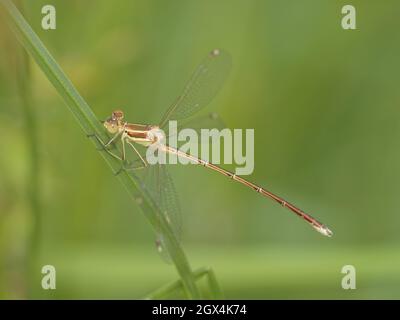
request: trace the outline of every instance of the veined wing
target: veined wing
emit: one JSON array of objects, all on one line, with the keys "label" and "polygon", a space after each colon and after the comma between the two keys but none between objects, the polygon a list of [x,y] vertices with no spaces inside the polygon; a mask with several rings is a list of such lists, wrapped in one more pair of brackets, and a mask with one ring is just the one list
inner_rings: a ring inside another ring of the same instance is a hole
[{"label": "veined wing", "polygon": [[[179,199],[172,179],[167,170],[166,165],[158,164],[150,165],[146,170],[144,181],[145,188],[149,191],[153,199],[156,203],[159,209],[159,213],[163,216],[158,218],[159,222],[163,221],[168,223],[177,240],[180,241],[181,235],[182,220]],[[169,255],[164,242],[164,237],[161,227],[156,227],[156,242],[157,248],[163,258],[168,262],[170,261]]]},{"label": "veined wing", "polygon": [[160,127],[163,128],[170,119],[177,120],[188,118],[199,111],[210,103],[210,102],[219,91],[226,79],[231,67],[231,59],[229,54],[219,49],[213,49],[207,56],[198,67],[187,84],[181,96],[179,96],[175,103],[170,107],[164,115],[160,123]]},{"label": "veined wing", "polygon": [[[221,130],[226,128],[225,124],[221,118],[217,113],[209,113],[209,114],[193,117],[187,120],[180,122],[175,126],[169,126],[164,129],[166,136],[166,144],[171,145],[172,139],[178,143],[177,140],[180,132],[185,129],[190,129],[197,133],[200,138],[203,130],[210,130],[214,129]],[[180,143],[185,143],[188,141],[184,141]],[[176,146],[179,147],[179,144]],[[168,123],[171,124],[171,122]]]}]

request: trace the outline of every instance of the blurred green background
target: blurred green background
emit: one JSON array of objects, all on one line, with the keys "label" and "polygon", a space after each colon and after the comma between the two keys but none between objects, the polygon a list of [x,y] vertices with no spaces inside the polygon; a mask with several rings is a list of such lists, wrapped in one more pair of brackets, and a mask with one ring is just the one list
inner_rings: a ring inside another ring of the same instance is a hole
[{"label": "blurred green background", "polygon": [[[257,1],[232,0],[180,1],[33,0],[24,2],[26,18],[100,119],[105,119],[114,108],[123,108],[129,121],[157,123],[164,111],[181,91],[188,78],[206,53],[216,47],[224,48],[233,57],[233,69],[228,81],[208,110],[218,111],[230,128],[255,128],[255,170],[250,179],[283,196],[327,224],[334,232],[334,238],[324,238],[282,207],[219,175],[196,166],[173,166],[171,170],[180,196],[183,214],[183,244],[192,267],[212,266],[227,298],[341,298],[400,298],[400,218],[397,201],[400,184],[399,119],[400,92],[398,88],[400,65],[399,19],[400,5],[398,1],[350,1],[357,9],[357,30],[342,30],[341,9],[348,1],[283,0]],[[32,97],[28,99],[34,118],[28,120],[18,84],[17,71],[21,66],[21,48],[2,20],[0,32],[0,298],[139,298],[177,278],[175,268],[160,259],[154,247],[153,232],[138,207],[115,178],[44,75],[33,62],[30,77]],[[41,7],[52,3],[57,9],[57,30],[44,31],[41,27]],[[57,290],[41,290],[41,265],[53,264],[57,271]],[[341,268],[348,264],[356,266],[357,290],[343,290]],[[32,234],[34,197],[39,200],[39,228]],[[37,157],[32,157],[32,142],[27,133],[37,135]],[[37,188],[29,184],[32,177],[39,179]],[[34,261],[30,274],[25,270]]]}]

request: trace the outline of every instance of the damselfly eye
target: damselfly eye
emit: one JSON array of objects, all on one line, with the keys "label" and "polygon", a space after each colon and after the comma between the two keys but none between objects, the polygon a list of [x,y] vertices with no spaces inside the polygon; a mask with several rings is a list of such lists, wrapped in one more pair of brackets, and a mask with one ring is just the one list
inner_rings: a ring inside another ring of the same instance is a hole
[{"label": "damselfly eye", "polygon": [[124,118],[124,114],[123,111],[119,110],[115,110],[114,112],[113,110],[112,117],[113,119],[118,120],[122,120]]}]

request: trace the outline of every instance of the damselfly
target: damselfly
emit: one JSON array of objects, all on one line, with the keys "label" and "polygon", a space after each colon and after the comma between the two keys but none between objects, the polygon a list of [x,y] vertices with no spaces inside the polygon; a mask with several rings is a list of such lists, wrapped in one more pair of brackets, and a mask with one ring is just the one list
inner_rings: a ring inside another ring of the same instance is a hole
[{"label": "damselfly", "polygon": [[[316,230],[322,234],[329,237],[333,234],[329,228],[308,214],[282,198],[263,188],[241,177],[214,164],[180,150],[160,141],[166,141],[166,136],[167,123],[171,120],[181,120],[189,118],[206,106],[218,92],[228,75],[231,65],[230,56],[222,50],[216,49],[211,51],[198,67],[187,84],[182,94],[166,112],[158,125],[137,124],[125,122],[123,111],[117,110],[103,123],[108,132],[114,135],[104,146],[109,153],[124,163],[126,162],[126,148],[131,147],[141,164],[137,168],[153,168],[145,177],[144,182],[165,215],[165,220],[169,222],[173,231],[179,236],[180,232],[180,211],[173,183],[164,165],[148,165],[146,159],[139,151],[137,147],[141,145],[147,147],[157,144],[158,151],[176,155],[189,160],[193,163],[206,167],[246,186],[258,193],[275,201],[287,208],[303,219]],[[119,138],[122,145],[122,155],[116,155],[106,148]],[[162,233],[156,243],[162,244]]]}]

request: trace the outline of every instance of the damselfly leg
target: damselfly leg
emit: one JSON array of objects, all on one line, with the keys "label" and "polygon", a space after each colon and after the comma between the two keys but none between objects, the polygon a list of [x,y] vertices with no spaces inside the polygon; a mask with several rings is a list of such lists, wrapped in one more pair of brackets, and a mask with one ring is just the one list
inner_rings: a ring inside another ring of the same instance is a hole
[{"label": "damselfly leg", "polygon": [[[86,135],[90,138],[95,138],[100,146],[96,150],[102,151],[106,151],[108,154],[122,162],[121,168],[114,173],[114,175],[120,174],[122,170],[133,170],[140,169],[144,168],[148,166],[148,164],[141,154],[139,152],[135,146],[129,141],[124,138],[122,133],[117,133],[105,144],[96,134],[92,134]],[[121,157],[109,150],[109,146],[113,146],[119,136],[121,136],[121,140],[122,148]],[[125,141],[129,145],[138,157],[138,159],[133,160],[133,164],[127,160],[125,146]],[[141,165],[136,165],[139,159]]]}]

